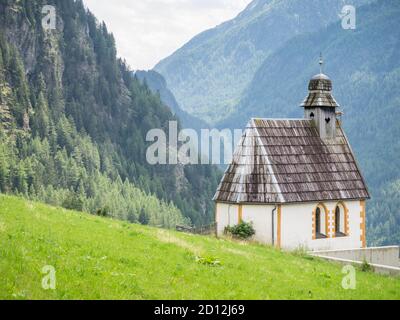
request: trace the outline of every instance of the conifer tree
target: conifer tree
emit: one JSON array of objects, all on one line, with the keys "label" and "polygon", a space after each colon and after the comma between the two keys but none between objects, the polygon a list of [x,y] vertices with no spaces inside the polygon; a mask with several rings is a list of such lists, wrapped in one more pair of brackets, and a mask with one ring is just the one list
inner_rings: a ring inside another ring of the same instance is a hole
[{"label": "conifer tree", "polygon": [[149,218],[144,208],[142,208],[139,216],[139,222],[143,225],[148,225],[149,223]]}]

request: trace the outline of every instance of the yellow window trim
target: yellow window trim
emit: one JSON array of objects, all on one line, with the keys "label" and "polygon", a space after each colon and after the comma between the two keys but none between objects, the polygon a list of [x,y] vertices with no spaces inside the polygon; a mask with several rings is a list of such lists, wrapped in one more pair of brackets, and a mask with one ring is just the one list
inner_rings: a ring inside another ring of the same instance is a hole
[{"label": "yellow window trim", "polygon": [[238,224],[242,223],[243,221],[243,205],[239,205],[238,216]]},{"label": "yellow window trim", "polygon": [[349,236],[350,234],[350,224],[349,222],[350,220],[348,207],[346,206],[345,202],[341,201],[335,205],[335,208],[332,212],[332,219],[333,233],[333,237],[335,237],[336,231],[336,221],[335,216],[336,212],[336,208],[341,206],[344,210],[344,224],[345,224],[344,228],[344,232],[346,236]]},{"label": "yellow window trim", "polygon": [[360,224],[360,231],[361,235],[360,236],[360,240],[362,244],[362,248],[366,248],[366,202],[367,201],[364,200],[360,201],[360,205],[361,209],[360,216],[361,223]]}]

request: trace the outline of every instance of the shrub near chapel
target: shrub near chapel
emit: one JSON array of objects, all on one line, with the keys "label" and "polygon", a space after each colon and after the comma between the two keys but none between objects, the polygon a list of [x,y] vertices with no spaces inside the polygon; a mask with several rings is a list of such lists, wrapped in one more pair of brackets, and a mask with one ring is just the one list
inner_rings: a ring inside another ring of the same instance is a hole
[{"label": "shrub near chapel", "polygon": [[237,225],[232,227],[228,226],[225,229],[225,234],[227,234],[231,235],[235,238],[246,240],[251,238],[251,237],[255,235],[256,232],[251,223],[241,222],[241,223]]}]

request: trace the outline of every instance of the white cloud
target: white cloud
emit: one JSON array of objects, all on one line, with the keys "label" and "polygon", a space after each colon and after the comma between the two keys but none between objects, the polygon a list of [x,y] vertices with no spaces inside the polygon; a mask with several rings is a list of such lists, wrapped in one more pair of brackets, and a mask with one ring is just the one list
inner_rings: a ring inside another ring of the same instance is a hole
[{"label": "white cloud", "polygon": [[199,33],[234,17],[247,6],[252,0],[117,0],[113,1],[105,0],[84,0],[85,5],[91,10],[100,21],[105,21],[108,28],[115,36],[119,55],[127,60],[131,67],[135,69],[150,69],[162,59],[169,55]]}]

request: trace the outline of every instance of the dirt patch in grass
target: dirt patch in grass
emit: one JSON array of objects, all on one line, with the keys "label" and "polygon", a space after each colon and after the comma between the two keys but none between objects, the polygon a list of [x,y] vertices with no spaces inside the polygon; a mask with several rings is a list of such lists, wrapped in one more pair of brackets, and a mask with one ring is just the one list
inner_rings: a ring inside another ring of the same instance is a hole
[{"label": "dirt patch in grass", "polygon": [[157,239],[162,242],[167,243],[174,244],[182,248],[186,249],[195,254],[198,255],[203,251],[203,248],[199,246],[194,245],[186,241],[175,236],[169,232],[164,230],[158,230],[156,236],[157,234]]},{"label": "dirt patch in grass", "polygon": [[224,250],[229,253],[236,255],[238,255],[248,258],[250,258],[252,254],[250,254],[250,253],[235,249],[229,248],[225,248]]}]

